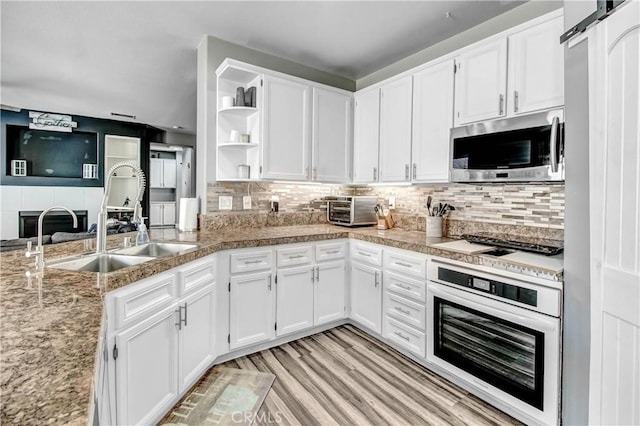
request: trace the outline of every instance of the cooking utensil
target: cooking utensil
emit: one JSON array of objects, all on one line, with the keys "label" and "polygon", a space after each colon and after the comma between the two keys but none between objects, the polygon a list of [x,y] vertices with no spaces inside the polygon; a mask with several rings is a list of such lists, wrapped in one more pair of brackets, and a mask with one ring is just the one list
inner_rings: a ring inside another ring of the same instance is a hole
[{"label": "cooking utensil", "polygon": [[427,199],[427,205],[426,203],[427,210],[429,215],[431,215],[431,209],[432,197],[430,194]]}]

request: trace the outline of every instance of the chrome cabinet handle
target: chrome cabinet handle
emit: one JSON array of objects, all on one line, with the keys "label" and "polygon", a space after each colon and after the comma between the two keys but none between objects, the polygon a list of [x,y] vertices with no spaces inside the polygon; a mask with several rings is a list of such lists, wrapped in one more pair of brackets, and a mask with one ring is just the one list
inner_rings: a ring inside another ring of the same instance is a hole
[{"label": "chrome cabinet handle", "polygon": [[313,180],[317,180],[317,168],[315,167],[313,167],[312,172],[312,178]]},{"label": "chrome cabinet handle", "polygon": [[379,272],[377,271],[375,271],[374,278],[374,286],[377,287],[379,286]]},{"label": "chrome cabinet handle", "polygon": [[519,92],[518,91],[514,91],[514,112],[518,112],[519,94]]},{"label": "chrome cabinet handle", "polygon": [[289,257],[288,255],[289,259],[297,259],[302,258],[305,256],[303,255],[290,255]]},{"label": "chrome cabinet handle", "polygon": [[319,266],[316,266],[316,281],[318,282],[320,281],[320,277],[319,273],[320,271]]},{"label": "chrome cabinet handle", "polygon": [[410,175],[409,172],[410,168],[409,164],[406,164],[405,167],[405,180],[409,180],[410,179]]},{"label": "chrome cabinet handle", "polygon": [[314,283],[315,281],[315,268],[312,267],[311,272],[311,282]]},{"label": "chrome cabinet handle", "polygon": [[187,317],[188,307],[187,302],[185,302],[184,307],[184,325],[186,328],[187,324]]},{"label": "chrome cabinet handle", "polygon": [[555,173],[558,171],[558,156],[557,149],[558,139],[557,137],[558,133],[559,117],[554,117],[552,121],[551,133],[550,142],[550,153],[551,171]]},{"label": "chrome cabinet handle", "polygon": [[173,325],[176,325],[180,331],[182,328],[182,311],[183,307],[181,306],[179,306],[174,312],[178,314],[178,318],[176,323]]},{"label": "chrome cabinet handle", "polygon": [[378,180],[378,174],[377,167],[373,167],[373,180],[376,181]]},{"label": "chrome cabinet handle", "polygon": [[505,95],[501,94],[499,96],[499,115],[502,115],[504,111],[504,96]]},{"label": "chrome cabinet handle", "polygon": [[403,333],[398,332],[394,332],[394,334],[395,334],[401,338],[407,341],[410,341],[410,338],[403,335],[401,334]]},{"label": "chrome cabinet handle", "polygon": [[413,163],[413,178],[414,180],[417,179],[417,163]]},{"label": "chrome cabinet handle", "polygon": [[404,310],[400,307],[396,306],[395,308],[394,306],[394,309],[404,314],[409,315],[410,313],[410,311],[406,310]]},{"label": "chrome cabinet handle", "polygon": [[268,277],[268,288],[270,292],[272,289],[272,274],[269,274]]},{"label": "chrome cabinet handle", "polygon": [[366,253],[362,252],[359,251],[358,254],[366,257],[371,257],[371,254]]},{"label": "chrome cabinet handle", "polygon": [[340,252],[340,250],[331,250],[326,252],[328,254],[336,254]]},{"label": "chrome cabinet handle", "polygon": [[399,283],[396,283],[397,286],[406,290],[411,290],[411,287],[409,286],[405,286]]},{"label": "chrome cabinet handle", "polygon": [[412,265],[406,263],[400,262],[396,262],[396,264],[404,267],[411,268],[412,268]]},{"label": "chrome cabinet handle", "polygon": [[261,263],[261,261],[259,260],[254,260],[252,261],[244,261],[245,265],[247,265]]}]

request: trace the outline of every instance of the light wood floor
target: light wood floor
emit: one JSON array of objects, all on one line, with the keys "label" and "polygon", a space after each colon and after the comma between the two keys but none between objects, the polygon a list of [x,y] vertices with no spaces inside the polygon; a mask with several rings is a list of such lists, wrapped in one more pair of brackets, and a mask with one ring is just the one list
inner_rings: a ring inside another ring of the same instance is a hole
[{"label": "light wood floor", "polygon": [[425,424],[444,425],[491,425],[520,424],[517,420],[483,402],[459,387],[420,366],[393,349],[352,326],[346,325],[315,335],[227,362],[222,366],[274,373],[277,378],[255,420],[255,424],[312,425],[384,425],[421,425]]}]

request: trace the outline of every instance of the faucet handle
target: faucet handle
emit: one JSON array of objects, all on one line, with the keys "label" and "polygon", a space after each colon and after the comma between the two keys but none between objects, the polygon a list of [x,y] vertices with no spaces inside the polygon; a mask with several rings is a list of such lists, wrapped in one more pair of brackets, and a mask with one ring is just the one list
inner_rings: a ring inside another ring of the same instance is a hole
[{"label": "faucet handle", "polygon": [[41,254],[40,253],[40,251],[36,249],[37,250],[32,250],[32,242],[28,240],[26,248],[25,257],[30,257],[33,255]]}]

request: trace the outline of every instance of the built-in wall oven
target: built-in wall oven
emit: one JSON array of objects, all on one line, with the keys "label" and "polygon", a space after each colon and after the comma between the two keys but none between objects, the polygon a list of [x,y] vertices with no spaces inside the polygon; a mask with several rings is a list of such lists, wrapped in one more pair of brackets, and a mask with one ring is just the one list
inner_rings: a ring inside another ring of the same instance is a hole
[{"label": "built-in wall oven", "polygon": [[480,266],[471,267],[454,261],[429,261],[428,276],[427,360],[472,388],[486,400],[526,423],[554,425],[559,422],[561,284],[532,277],[521,280],[512,273],[502,271],[495,273],[491,268]]}]

